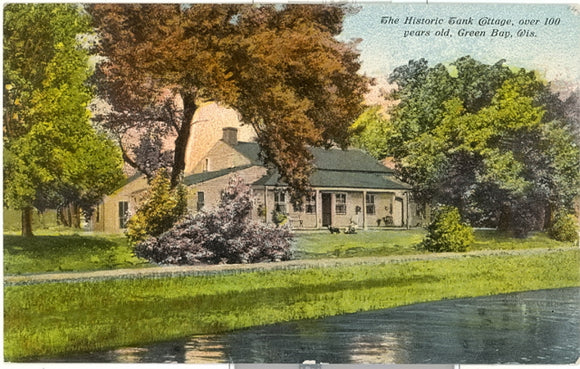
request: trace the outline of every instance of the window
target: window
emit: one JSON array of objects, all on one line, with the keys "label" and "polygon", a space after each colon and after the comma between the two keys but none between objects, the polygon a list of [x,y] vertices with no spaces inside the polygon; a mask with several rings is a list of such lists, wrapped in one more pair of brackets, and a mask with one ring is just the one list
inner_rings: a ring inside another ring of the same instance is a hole
[{"label": "window", "polygon": [[286,193],[281,191],[276,191],[278,192],[274,192],[275,210],[280,213],[287,214],[286,203]]},{"label": "window", "polygon": [[205,196],[204,192],[199,191],[197,195],[197,211],[198,211],[202,210],[205,204]]},{"label": "window", "polygon": [[205,158],[203,170],[204,172],[208,172],[209,170],[210,163],[209,162],[209,158]]},{"label": "window", "polygon": [[297,213],[298,212],[303,212],[304,208],[302,203],[298,204],[297,202],[296,204],[292,204],[293,208],[293,212]]},{"label": "window", "polygon": [[335,197],[335,210],[336,214],[346,214],[346,194],[342,193],[343,194],[336,194]]},{"label": "window", "polygon": [[299,204],[294,204],[293,207],[294,212],[305,212],[308,214],[315,214],[316,212],[316,194],[315,192],[311,192],[303,198],[303,203]]},{"label": "window", "polygon": [[119,227],[122,229],[126,228],[127,223],[129,216],[129,203],[126,201],[120,201],[118,205],[119,205]]},{"label": "window", "polygon": [[316,194],[317,193],[313,192],[306,196],[305,209],[307,214],[315,214],[316,212]]},{"label": "window", "polygon": [[366,194],[366,213],[370,215],[372,215],[376,214],[375,201],[375,195],[373,194]]}]

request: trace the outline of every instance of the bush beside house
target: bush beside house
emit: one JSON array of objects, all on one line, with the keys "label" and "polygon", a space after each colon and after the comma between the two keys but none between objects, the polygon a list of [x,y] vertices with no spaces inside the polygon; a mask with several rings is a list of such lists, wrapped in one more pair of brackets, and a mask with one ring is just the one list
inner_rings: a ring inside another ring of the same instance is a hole
[{"label": "bush beside house", "polygon": [[553,224],[549,230],[549,236],[554,239],[558,241],[567,242],[574,242],[579,239],[578,228],[578,219],[574,215],[564,211],[560,211],[555,215]]},{"label": "bush beside house", "polygon": [[160,169],[151,182],[151,187],[140,206],[132,217],[128,221],[126,234],[131,243],[137,243],[143,241],[149,236],[156,237],[169,230],[178,221],[184,217],[187,212],[187,204],[186,191],[184,186],[179,186],[174,189],[171,188],[169,173],[164,169]]},{"label": "bush beside house", "polygon": [[228,187],[222,192],[219,206],[213,209],[201,211],[195,215],[187,217],[172,228],[158,237],[150,237],[134,246],[136,255],[147,259],[154,263],[186,265],[196,264],[241,263],[288,260],[291,255],[290,251],[292,235],[288,227],[275,228],[271,225],[251,220],[251,213],[253,206],[253,195],[250,187],[244,183],[240,177],[234,176],[230,181]]},{"label": "bush beside house", "polygon": [[425,249],[434,252],[465,252],[474,241],[474,235],[472,227],[466,224],[461,222],[461,217],[457,208],[450,206],[442,206],[435,210],[433,220],[427,227],[428,234],[420,245]]}]

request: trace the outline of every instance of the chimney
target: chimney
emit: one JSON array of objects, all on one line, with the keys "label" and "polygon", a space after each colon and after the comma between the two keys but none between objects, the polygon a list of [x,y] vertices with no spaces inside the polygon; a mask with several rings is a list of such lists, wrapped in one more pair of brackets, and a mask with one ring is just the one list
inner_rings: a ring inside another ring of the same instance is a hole
[{"label": "chimney", "polygon": [[223,128],[223,136],[222,140],[226,143],[232,146],[234,146],[238,144],[238,129],[234,127],[227,127]]}]

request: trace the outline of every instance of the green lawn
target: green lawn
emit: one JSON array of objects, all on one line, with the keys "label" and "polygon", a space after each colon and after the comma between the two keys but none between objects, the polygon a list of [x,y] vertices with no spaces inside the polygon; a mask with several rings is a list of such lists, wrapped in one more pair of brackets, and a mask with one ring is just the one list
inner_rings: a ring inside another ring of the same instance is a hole
[{"label": "green lawn", "polygon": [[[379,230],[359,231],[359,233],[350,235],[346,234],[332,235],[327,232],[307,232],[298,234],[295,255],[300,259],[311,259],[343,257],[379,256],[420,254],[428,252],[416,248],[427,232],[422,229],[413,229],[409,230]],[[494,230],[475,230],[475,243],[471,245],[470,250],[504,250],[561,247],[572,243],[564,243],[550,239],[545,233],[541,232],[536,233],[525,239],[515,239],[505,234],[500,233]]]},{"label": "green lawn", "polygon": [[[20,236],[4,234],[4,273],[8,275],[66,271],[86,271],[106,269],[145,267],[150,265],[146,261],[136,258],[123,235],[75,234],[70,231],[62,233],[40,229],[35,237],[29,239]],[[374,256],[406,255],[425,253],[415,247],[425,235],[425,231],[420,228],[410,230],[399,230],[361,231],[357,234],[331,234],[327,232],[302,232],[297,234],[294,249],[295,258],[302,259],[340,258]],[[476,242],[472,245],[471,250],[496,249],[515,249],[557,247],[567,245],[550,239],[543,233],[537,233],[526,239],[514,239],[496,232],[481,230],[476,232]]]},{"label": "green lawn", "polygon": [[29,238],[13,235],[4,235],[4,274],[20,274],[67,271],[84,271],[125,268],[145,267],[151,265],[146,261],[138,258],[133,255],[124,235],[98,235],[58,234],[54,232],[43,232],[51,235],[39,235]]},{"label": "green lawn", "polygon": [[360,231],[356,234],[331,234],[328,232],[306,232],[298,234],[295,249],[295,257],[302,259],[312,259],[342,257],[377,256],[400,255],[418,253],[416,246],[424,237],[425,231],[421,229],[416,229],[412,230],[378,230]]},{"label": "green lawn", "polygon": [[539,289],[580,286],[580,250],[554,250],[535,255],[505,256],[483,256],[375,265],[365,265],[262,272],[248,272],[230,275],[127,279],[94,282],[56,283],[22,286],[5,286],[4,291],[4,354],[7,361],[48,360],[52,356],[76,352],[107,349],[173,339],[194,334],[210,334],[257,325],[385,308],[420,302]]}]

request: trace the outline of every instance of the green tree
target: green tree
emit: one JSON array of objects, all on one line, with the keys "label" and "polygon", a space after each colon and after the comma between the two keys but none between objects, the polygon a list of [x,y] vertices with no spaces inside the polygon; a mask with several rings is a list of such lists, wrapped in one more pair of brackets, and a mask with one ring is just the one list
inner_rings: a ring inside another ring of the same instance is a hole
[{"label": "green tree", "polygon": [[186,190],[184,186],[180,185],[173,189],[171,188],[169,175],[166,170],[162,168],[156,174],[151,182],[151,186],[140,205],[133,216],[129,220],[127,226],[127,238],[134,244],[144,241],[149,236],[156,237],[169,230],[172,226],[186,215],[187,211],[187,201]]},{"label": "green tree", "polygon": [[458,207],[463,215],[474,224],[497,226],[524,237],[531,229],[543,228],[549,220],[551,209],[572,205],[572,199],[579,193],[580,175],[580,155],[563,102],[533,72],[505,67],[501,61],[493,65],[485,65],[465,56],[448,66],[438,65],[430,69],[424,60],[415,61],[396,69],[390,79],[400,86],[394,95],[402,101],[393,111],[392,125],[394,132],[388,139],[387,148],[396,158],[403,178],[414,185],[417,197],[425,202],[435,201]]},{"label": "green tree", "polygon": [[118,149],[103,134],[99,134],[93,129],[87,107],[92,97],[90,86],[86,83],[91,73],[89,66],[89,52],[81,44],[81,39],[90,29],[89,19],[78,6],[70,4],[8,4],[4,10],[4,169],[5,205],[23,211],[22,235],[32,235],[31,215],[34,208],[41,211],[49,207],[75,206],[90,214],[91,209],[103,194],[109,192],[118,186],[123,177],[121,170],[122,163]]},{"label": "green tree", "polygon": [[[347,7],[322,5],[267,5],[199,4],[191,5],[169,4],[97,4],[88,7],[100,35],[99,51],[106,59],[100,66],[101,95],[113,108],[102,117],[108,128],[117,133],[122,143],[128,132],[151,132],[154,128],[161,134],[174,139],[173,158],[171,162],[171,180],[173,187],[178,183],[185,167],[185,151],[190,135],[191,120],[200,103],[210,100],[219,102],[238,110],[244,123],[254,126],[266,161],[275,165],[288,183],[297,191],[307,188],[312,158],[306,146],[329,146],[334,142],[346,147],[349,126],[362,110],[363,95],[366,90],[367,79],[357,74],[360,66],[355,44],[339,42],[335,37],[340,32]],[[147,174],[148,170],[135,159],[131,150],[125,150],[125,161]]]},{"label": "green tree", "polygon": [[388,147],[388,139],[394,132],[390,122],[382,111],[380,106],[372,106],[365,110],[355,121],[350,128],[352,136],[351,140],[351,144],[366,151],[377,159],[383,159],[389,154]]}]

